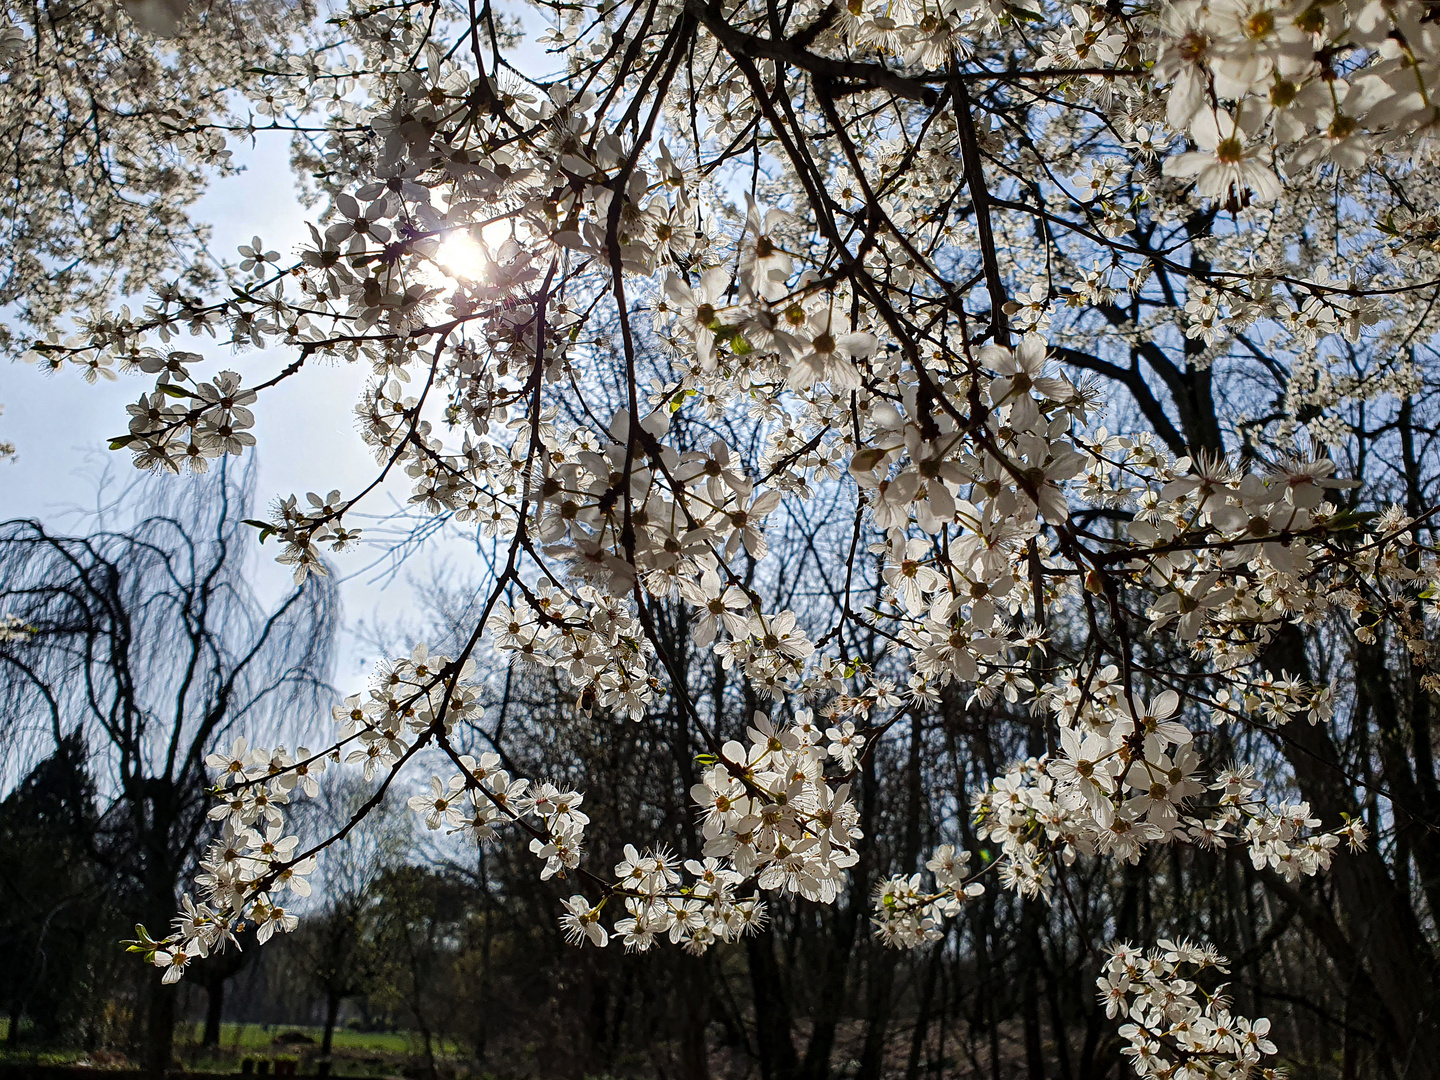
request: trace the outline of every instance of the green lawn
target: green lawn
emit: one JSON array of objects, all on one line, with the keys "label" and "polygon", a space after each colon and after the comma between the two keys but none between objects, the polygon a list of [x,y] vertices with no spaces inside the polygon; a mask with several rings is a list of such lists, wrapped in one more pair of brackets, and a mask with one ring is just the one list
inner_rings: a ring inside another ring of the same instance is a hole
[{"label": "green lawn", "polygon": [[[296,1025],[274,1025],[222,1023],[220,1045],[224,1049],[280,1052],[285,1048],[275,1042],[276,1036],[290,1032],[301,1032],[314,1040],[313,1048],[317,1050],[324,1033],[320,1026]],[[334,1050],[405,1055],[422,1052],[420,1037],[416,1032],[365,1032],[337,1026],[333,1038]],[[181,1024],[177,1030],[177,1043],[199,1043],[203,1030],[203,1024]],[[437,1053],[455,1053],[459,1049],[453,1044],[437,1047]],[[299,1044],[299,1048],[306,1048],[312,1044]]]},{"label": "green lawn", "polygon": [[[294,1058],[313,1060],[318,1054],[323,1031],[319,1026],[222,1023],[220,1047],[216,1050],[202,1050],[199,1046],[204,1024],[183,1022],[176,1027],[176,1057],[191,1071],[236,1072],[241,1057]],[[419,1034],[411,1032],[364,1032],[338,1026],[333,1036],[334,1076],[389,1076],[399,1071],[399,1065],[424,1053]],[[80,1050],[49,1050],[27,1047],[13,1053],[3,1046],[8,1033],[8,1019],[0,1018],[0,1063],[72,1064],[87,1058]],[[435,1047],[437,1058],[452,1060],[460,1056],[460,1047],[448,1041]],[[293,1032],[302,1033],[314,1041],[309,1043],[276,1042],[276,1037]]]}]

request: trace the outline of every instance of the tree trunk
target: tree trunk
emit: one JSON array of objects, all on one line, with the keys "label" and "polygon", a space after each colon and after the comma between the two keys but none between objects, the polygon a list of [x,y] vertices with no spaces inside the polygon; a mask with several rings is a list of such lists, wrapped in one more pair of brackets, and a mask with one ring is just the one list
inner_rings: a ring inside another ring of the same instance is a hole
[{"label": "tree trunk", "polygon": [[[1047,967],[1046,978],[1046,994],[1049,1007],[1052,1031],[1059,1073],[1061,1080],[1073,1080],[1068,1037],[1056,973]],[[1060,969],[1063,970],[1063,960]]]},{"label": "tree trunk", "polygon": [[865,877],[857,872],[852,878],[849,909],[837,913],[821,912],[822,929],[830,919],[818,994],[812,1014],[811,1035],[802,1069],[805,1080],[826,1080],[836,1033],[845,1001],[848,968],[854,948],[858,913],[865,901]]},{"label": "tree trunk", "polygon": [[142,1066],[144,1071],[154,1076],[162,1076],[173,1067],[177,988],[174,984],[164,985],[161,981],[161,973],[157,970],[151,980],[146,1020],[145,1041],[142,1053]]},{"label": "tree trunk", "polygon": [[225,978],[214,978],[206,984],[207,1000],[207,1008],[202,1043],[204,1047],[218,1047],[220,1042],[225,986]]},{"label": "tree trunk", "polygon": [[1000,976],[999,965],[992,962],[990,937],[996,925],[994,889],[987,889],[979,905],[972,909],[972,932],[976,948],[977,979],[979,991],[975,996],[974,1014],[971,1022],[972,1030],[982,1026],[987,1037],[990,1080],[1000,1080],[999,1014]]},{"label": "tree trunk", "polygon": [[1026,898],[1023,902],[1022,922],[1024,969],[1022,977],[1022,1018],[1027,1080],[1044,1080],[1045,1074],[1043,1046],[1039,1005],[1038,968],[1042,961],[1038,925],[1037,902]]},{"label": "tree trunk", "polygon": [[946,942],[944,938],[933,945],[924,977],[905,1075],[907,1080],[918,1080],[924,1046],[928,1029],[936,981],[944,954]]},{"label": "tree trunk", "polygon": [[[171,840],[177,812],[174,786],[167,779],[153,778],[126,792],[133,811],[146,826],[140,838],[140,857],[143,861],[144,912],[148,925],[163,930],[170,925],[177,909],[176,884],[179,874],[171,860]],[[150,979],[145,1012],[145,1031],[141,1057],[143,1069],[154,1076],[163,1076],[174,1064],[174,1030],[177,1008],[178,984],[163,984],[160,971],[154,970]]]},{"label": "tree trunk", "polygon": [[326,1012],[319,1057],[329,1060],[332,1052],[334,1030],[336,1025],[341,998],[337,993],[329,991],[326,998]]},{"label": "tree trunk", "polygon": [[1101,1037],[1104,1018],[1101,1010],[1093,1006],[1086,1012],[1086,1030],[1080,1056],[1078,1071],[1079,1080],[1093,1080],[1104,1075],[1108,1068],[1108,1062],[1101,1052]]},{"label": "tree trunk", "polygon": [[791,1017],[780,977],[778,963],[774,953],[774,932],[748,937],[746,941],[756,1021],[757,1046],[763,1080],[789,1080],[796,1076],[798,1063],[793,1039]]},{"label": "tree trunk", "polygon": [[708,1053],[706,1042],[708,983],[703,958],[681,955],[683,996],[682,1009],[681,1063],[683,1080],[709,1080]]},{"label": "tree trunk", "polygon": [[866,1031],[856,1076],[857,1080],[879,1080],[883,1072],[885,1052],[892,1001],[892,994],[897,956],[896,950],[873,944],[869,951],[870,957],[866,1009]]},{"label": "tree trunk", "polygon": [[[1440,1023],[1436,1023],[1437,989],[1433,954],[1427,945],[1409,898],[1398,891],[1373,842],[1362,853],[1337,852],[1328,875],[1343,913],[1350,947],[1363,961],[1377,995],[1391,1021],[1397,1073],[1411,1080],[1432,1080],[1440,1076]],[[1326,726],[1297,721],[1280,730],[1281,743],[1304,797],[1327,826],[1339,823],[1342,814],[1358,815],[1333,741]],[[1303,639],[1297,627],[1287,624],[1277,631],[1263,660],[1270,669],[1308,676]]]},{"label": "tree trunk", "polygon": [[[895,949],[872,947],[867,993],[866,1032],[856,1076],[857,1080],[878,1080],[883,1072],[889,1022],[893,1004],[894,977],[898,954]],[[922,764],[924,733],[921,710],[912,712],[908,752],[906,818],[898,864],[902,873],[911,874],[918,864],[921,841],[921,815],[923,799]],[[867,767],[873,770],[873,756]]]}]

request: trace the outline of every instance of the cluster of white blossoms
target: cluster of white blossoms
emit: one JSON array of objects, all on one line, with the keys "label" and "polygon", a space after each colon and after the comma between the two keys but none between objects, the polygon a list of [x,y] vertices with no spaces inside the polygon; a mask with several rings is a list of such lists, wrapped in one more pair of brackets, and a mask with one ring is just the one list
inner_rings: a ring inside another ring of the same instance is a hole
[{"label": "cluster of white blossoms", "polygon": [[1245,188],[1265,202],[1279,195],[1278,164],[1299,175],[1321,162],[1349,171],[1361,167],[1377,150],[1434,123],[1436,116],[1431,98],[1440,79],[1440,33],[1421,5],[1364,0],[1335,4],[1192,0],[1165,5],[1159,24],[1163,43],[1157,63],[1157,78],[1171,83],[1166,118],[1174,129],[1188,133],[1199,149],[1166,162],[1169,175],[1195,178],[1197,192],[1207,196],[1238,199]]},{"label": "cluster of white blossoms", "polygon": [[534,591],[510,604],[497,603],[487,625],[494,648],[535,664],[562,672],[576,693],[582,713],[598,707],[640,719],[656,696],[657,681],[646,666],[654,655],[630,606],[591,586],[579,586],[570,597],[541,583]]},{"label": "cluster of white blossoms", "polygon": [[956,915],[967,900],[984,894],[984,886],[967,873],[971,853],[947,844],[939,846],[925,866],[934,876],[935,892],[923,892],[921,875],[894,876],[880,883],[876,890],[873,920],[878,938],[887,945],[898,948],[913,948],[944,937],[944,919]]},{"label": "cluster of white blossoms", "polygon": [[1233,1013],[1222,984],[1208,993],[1194,979],[1206,971],[1225,973],[1227,961],[1211,948],[1161,938],[1157,948],[1146,951],[1122,943],[1111,947],[1103,974],[1097,979],[1100,1001],[1110,1018],[1124,1018],[1118,1034],[1130,1044],[1121,1049],[1139,1076],[1175,1077],[1179,1080],[1260,1076],[1265,1080],[1283,1077],[1285,1071],[1261,1064],[1278,1050],[1269,1037],[1270,1021],[1263,1017],[1252,1020]]},{"label": "cluster of white blossoms", "polygon": [[312,893],[307,879],[317,866],[314,850],[298,855],[299,836],[286,834],[284,808],[295,795],[316,796],[320,790],[317,777],[324,772],[329,758],[300,745],[292,757],[284,746],[251,748],[244,737],[237,737],[227,750],[209,755],[205,762],[215,779],[216,802],[208,816],[221,824],[221,832],[203,854],[195,881],[202,899],[198,903],[186,894],[172,936],[157,944],[141,929],[141,939],[131,947],[145,952],[163,972],[164,983],[178,982],[189,962],[236,943],[235,934],[242,919],[254,927],[262,944],[277,932],[289,932],[298,925],[298,915],[281,902],[287,892],[303,899]]},{"label": "cluster of white blossoms", "polygon": [[0,641],[22,640],[29,634],[33,632],[19,617],[9,614],[0,616]]},{"label": "cluster of white blossoms", "polygon": [[[1001,881],[1025,895],[1038,896],[1052,884],[1051,866],[1056,855],[1067,865],[1081,855],[1105,854],[1135,864],[1150,845],[1182,841],[1208,847],[1244,843],[1257,870],[1269,867],[1290,881],[1328,869],[1334,851],[1344,840],[1353,852],[1367,840],[1366,826],[1356,818],[1322,832],[1305,801],[1268,804],[1250,765],[1220,770],[1209,783],[1183,726],[1156,718],[1153,703],[1137,725],[1133,716],[1120,710],[1114,723],[1122,733],[1099,735],[1093,727],[1061,729],[1062,754],[1018,762],[974,797],[979,837],[999,845]],[[1153,723],[1157,733],[1144,734],[1145,727]]]},{"label": "cluster of white blossoms", "polygon": [[748,747],[736,741],[726,742],[692,795],[704,818],[704,858],[679,861],[665,850],[641,853],[631,844],[608,882],[580,869],[587,815],[579,809],[584,795],[551,784],[511,778],[495,753],[455,757],[462,769],[445,781],[433,777],[429,792],[411,797],[409,805],[433,829],[448,825],[480,842],[497,838],[497,824],[516,823],[531,835],[528,848],[543,862],[540,879],[580,877],[605,889],[598,904],[577,893],[567,900],[561,921],[569,940],[605,947],[612,933],[601,913],[612,900],[624,907],[612,928],[629,950],[645,951],[661,936],[698,954],[717,941],[728,941],[765,924],[765,904],[755,895],[740,895],[744,886],[832,901],[846,869],[857,861],[858,817],[845,785],[833,790],[824,780],[823,767],[835,743],[825,746],[814,727],[805,721],[781,732],[757,712]]},{"label": "cluster of white blossoms", "polygon": [[[298,853],[299,836],[286,834],[286,808],[294,797],[318,797],[326,766],[356,766],[367,780],[404,762],[437,734],[443,735],[479,709],[477,688],[470,682],[474,662],[456,663],[419,645],[408,655],[378,668],[366,699],[354,694],[332,710],[339,738],[326,750],[251,747],[244,736],[205,760],[215,782],[209,819],[221,823],[221,834],[206,850],[196,879],[200,900],[186,896],[174,933],[158,944],[143,933],[135,946],[165,971],[165,982],[175,982],[189,962],[235,942],[234,932],[242,922],[256,927],[261,942],[295,928],[299,917],[276,901],[279,894],[311,895],[307,878],[314,870],[324,842]],[[470,798],[470,817],[461,820],[458,807],[465,785],[433,783],[433,797],[419,808],[433,829],[443,821],[470,828],[479,839],[493,835],[486,826],[504,810],[507,793],[523,810],[540,814],[561,796],[543,784],[527,795],[527,783],[511,784],[492,754],[477,763],[463,757],[473,790],[488,792],[488,799]],[[556,819],[562,829],[568,817]]]},{"label": "cluster of white blossoms", "polygon": [[[973,807],[1006,887],[1048,896],[1056,858],[1136,858],[1158,844],[1240,845],[1284,877],[1316,873],[1366,836],[1358,821],[1318,821],[1285,779],[1204,760],[1204,728],[1329,722],[1337,692],[1274,657],[1289,630],[1331,623],[1366,639],[1383,622],[1436,690],[1430,618],[1440,579],[1416,510],[1357,514],[1329,457],[1267,455],[1265,422],[1236,417],[1246,457],[1226,460],[1222,431],[1176,423],[1153,389],[1162,380],[1191,405],[1221,346],[1248,328],[1251,353],[1295,356],[1280,443],[1344,436],[1337,408],[1414,384],[1398,354],[1437,329],[1408,282],[1440,269],[1422,212],[1356,223],[1346,201],[1374,194],[1346,171],[1379,154],[1428,176],[1440,31],[1416,0],[1308,4],[1262,0],[1168,0],[1103,8],[1041,4],[1032,29],[1007,4],[801,0],[780,36],[766,4],[631,1],[558,5],[547,43],[565,56],[562,76],[531,80],[495,63],[507,41],[440,6],[347,7],[332,21],[341,43],[265,67],[256,112],[307,133],[296,146],[325,208],[292,258],[251,241],[220,300],[165,282],[142,311],[98,312],[30,350],[49,366],[153,375],[116,446],[143,468],[179,470],[247,450],[262,395],[324,361],[364,364],[372,376],[353,413],[377,473],[362,490],[281,499],[259,536],[276,536],[298,583],[359,537],[354,523],[388,483],[404,483],[417,520],[464,524],[492,556],[471,635],[456,659],[413,652],[336,710],[339,737],[324,754],[386,787],[413,766],[425,823],[495,842],[503,827],[525,835],[545,877],[574,883],[560,918],[573,941],[646,948],[660,936],[696,951],[760,926],[767,892],[832,903],[858,862],[861,830],[848,783],[900,719],[962,700],[988,719],[1027,710],[1050,746],[995,777]],[[644,723],[663,707],[704,745],[699,860],[631,849],[610,877],[585,866],[582,796],[460,752],[456,724],[484,717],[473,671],[477,648],[560,673],[582,709]],[[288,778],[323,758],[275,752],[263,766],[246,754],[221,795],[228,832],[172,937],[140,946],[175,973],[245,920],[289,928],[274,898],[333,837],[303,848],[282,834]],[[897,947],[929,942],[978,885],[962,851],[942,849],[929,861],[933,890],[907,865],[876,891],[877,932]],[[701,716],[683,666],[698,660],[767,703],[768,714]],[[1154,431],[1111,431],[1110,400],[1086,369],[1122,384]],[[242,356],[211,377],[203,355],[174,347],[185,335],[229,344]],[[1333,194],[1334,250],[1312,256],[1316,192]],[[1336,378],[1335,336],[1347,336],[1374,371]],[[1144,635],[1171,654],[1161,667],[1137,660]],[[659,610],[677,614],[683,646],[656,628]],[[425,776],[436,752],[455,769]]]},{"label": "cluster of white blossoms", "polygon": [[827,904],[835,899],[848,869],[859,860],[856,843],[864,836],[858,826],[859,815],[849,797],[849,783],[831,787],[824,770],[828,758],[844,755],[838,738],[825,745],[821,731],[806,712],[792,726],[776,728],[764,713],[756,713],[747,731],[748,745],[731,739],[721,746],[716,760],[690,792],[692,799],[703,809],[702,828],[705,855],[725,859],[743,879],[756,878],[760,889],[790,893]]},{"label": "cluster of white blossoms", "polygon": [[757,712],[746,743],[726,741],[691,794],[704,818],[704,859],[679,863],[664,851],[642,855],[631,845],[608,883],[581,869],[587,817],[583,794],[542,781],[513,777],[493,751],[474,756],[454,753],[446,739],[456,720],[474,713],[473,662],[456,663],[423,647],[377,671],[367,701],[355,694],[333,710],[341,737],[328,753],[251,748],[243,737],[206,760],[216,780],[211,818],[224,826],[201,860],[198,903],[187,895],[173,933],[158,943],[143,932],[135,944],[173,983],[189,962],[235,942],[234,930],[243,922],[257,927],[260,940],[295,929],[299,917],[275,899],[285,891],[310,896],[308,881],[324,843],[298,853],[299,837],[285,834],[285,808],[295,795],[316,796],[326,763],[357,765],[369,780],[379,768],[394,769],[435,738],[459,771],[431,778],[428,789],[407,801],[428,827],[466,835],[476,843],[495,840],[507,824],[529,835],[529,849],[541,863],[540,880],[581,876],[605,888],[605,898],[593,905],[580,893],[566,901],[562,923],[570,940],[605,946],[611,935],[599,916],[613,896],[627,913],[613,925],[627,948],[644,951],[661,935],[697,953],[765,925],[765,906],[757,896],[739,894],[745,885],[830,903],[857,859],[858,815],[845,783],[831,788],[823,772],[828,761],[852,772],[863,740],[849,723],[821,731],[807,714],[782,731]]}]

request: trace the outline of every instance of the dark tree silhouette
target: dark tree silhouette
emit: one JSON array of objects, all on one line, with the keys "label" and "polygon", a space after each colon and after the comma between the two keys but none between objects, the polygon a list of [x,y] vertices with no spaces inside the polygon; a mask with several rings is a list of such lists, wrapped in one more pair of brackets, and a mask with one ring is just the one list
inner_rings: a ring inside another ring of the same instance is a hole
[{"label": "dark tree silhouette", "polygon": [[105,920],[103,897],[96,892],[104,883],[93,853],[97,823],[93,785],[88,775],[85,746],[78,732],[71,732],[0,804],[0,931],[0,956],[7,957],[7,976],[0,985],[0,1003],[9,1017],[8,1042],[19,1042],[22,1018],[29,1018],[40,1041],[52,1039],[75,1023],[85,1013],[84,999],[92,989],[87,954]]}]

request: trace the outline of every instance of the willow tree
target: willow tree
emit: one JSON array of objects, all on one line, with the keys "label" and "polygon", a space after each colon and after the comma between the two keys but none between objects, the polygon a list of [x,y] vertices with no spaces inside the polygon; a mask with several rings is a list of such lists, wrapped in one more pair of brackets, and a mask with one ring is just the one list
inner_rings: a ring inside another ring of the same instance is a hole
[{"label": "willow tree", "polygon": [[[0,604],[9,620],[0,648],[0,730],[9,769],[50,757],[75,743],[83,750],[97,805],[93,827],[72,841],[89,862],[69,867],[76,875],[86,868],[108,914],[130,921],[168,919],[201,854],[219,832],[204,758],[214,743],[240,726],[260,725],[272,733],[296,730],[296,717],[312,713],[326,686],[335,615],[334,591],[319,579],[297,586],[271,607],[258,600],[246,568],[253,560],[245,524],[253,473],[220,466],[212,474],[157,488],[152,478],[131,487],[93,531],[67,535],[32,520],[0,524]],[[170,1067],[176,994],[156,976],[146,986],[144,1059],[149,1069]]]}]

